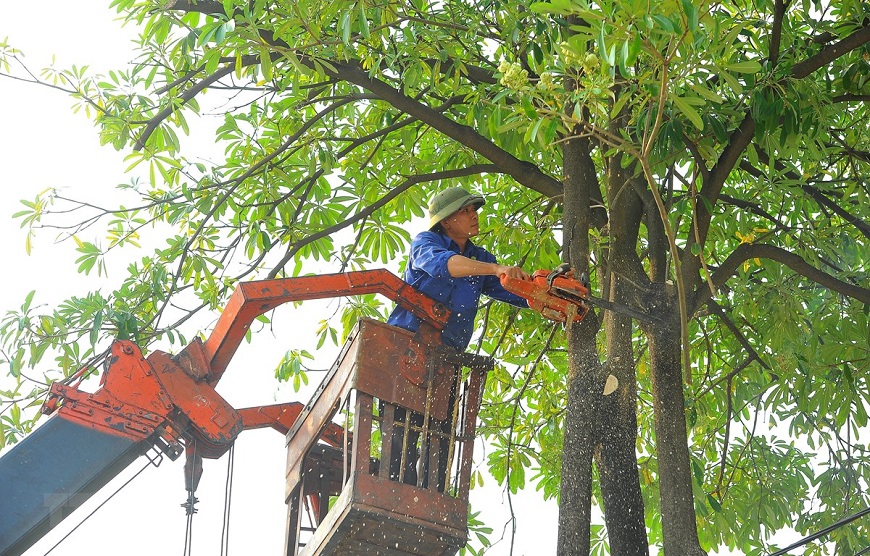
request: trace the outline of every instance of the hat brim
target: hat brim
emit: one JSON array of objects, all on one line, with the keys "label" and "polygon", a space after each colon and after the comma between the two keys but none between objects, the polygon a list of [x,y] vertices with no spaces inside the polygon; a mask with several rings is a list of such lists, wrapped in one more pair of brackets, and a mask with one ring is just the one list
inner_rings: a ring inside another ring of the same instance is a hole
[{"label": "hat brim", "polygon": [[478,209],[485,204],[485,200],[482,196],[470,194],[453,202],[446,206],[438,213],[434,215],[430,218],[429,227],[430,230],[437,226],[440,222],[449,217],[458,211],[468,206],[474,205]]}]

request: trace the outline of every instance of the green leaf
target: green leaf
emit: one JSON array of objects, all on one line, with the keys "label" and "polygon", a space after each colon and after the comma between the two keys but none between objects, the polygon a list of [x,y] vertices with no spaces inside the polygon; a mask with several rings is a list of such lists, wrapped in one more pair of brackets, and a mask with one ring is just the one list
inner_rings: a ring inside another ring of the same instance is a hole
[{"label": "green leaf", "polygon": [[573,14],[575,10],[570,0],[550,0],[546,2],[535,2],[530,6],[530,10],[535,13],[544,14],[551,14],[568,15]]},{"label": "green leaf", "polygon": [[722,511],[722,507],[718,500],[714,497],[708,493],[707,498],[708,503],[713,510],[717,512],[721,512]]},{"label": "green leaf", "polygon": [[597,46],[601,59],[610,66],[614,65],[609,62],[608,51],[606,40],[606,32],[605,25],[602,23],[599,28],[599,32],[597,38]]},{"label": "green leaf", "polygon": [[753,60],[747,60],[745,61],[728,63],[724,67],[729,71],[736,73],[751,74],[760,72],[762,68],[761,64]]},{"label": "green leaf", "polygon": [[712,91],[706,87],[700,84],[694,84],[690,86],[692,90],[700,96],[710,101],[717,103],[721,103],[725,100],[719,93]]},{"label": "green leaf", "polygon": [[347,45],[350,43],[351,30],[351,11],[350,10],[343,12],[340,22],[339,27],[341,35],[341,39],[344,44]]},{"label": "green leaf", "polygon": [[271,53],[270,49],[266,46],[261,46],[259,49],[259,54],[261,66],[262,73],[265,80],[272,80],[272,68]]},{"label": "green leaf", "polygon": [[626,43],[628,46],[627,51],[624,56],[626,66],[634,65],[641,50],[642,44],[642,40],[639,33],[635,32],[632,36],[631,40]]},{"label": "green leaf", "polygon": [[99,311],[95,314],[94,318],[90,333],[89,340],[92,346],[96,345],[99,339],[99,334],[101,330],[103,313]]},{"label": "green leaf", "polygon": [[704,126],[703,121],[699,113],[694,109],[686,98],[678,96],[670,93],[669,98],[675,104],[679,111],[688,118],[697,129],[703,130]]},{"label": "green leaf", "polygon": [[524,135],[524,142],[530,142],[535,141],[538,137],[538,133],[541,126],[546,120],[546,118],[538,118],[533,125],[529,127]]},{"label": "green leaf", "polygon": [[362,36],[366,39],[370,39],[370,29],[366,13],[365,6],[364,2],[358,3],[359,13],[359,21],[361,25],[361,32]]},{"label": "green leaf", "polygon": [[692,0],[681,0],[681,4],[687,21],[687,29],[691,32],[695,33],[698,29],[698,8]]},{"label": "green leaf", "polygon": [[75,260],[78,265],[78,272],[81,273],[88,274],[93,270],[95,266],[99,268],[98,264],[102,254],[100,249],[92,243],[88,242],[83,242],[77,250],[82,255]]}]

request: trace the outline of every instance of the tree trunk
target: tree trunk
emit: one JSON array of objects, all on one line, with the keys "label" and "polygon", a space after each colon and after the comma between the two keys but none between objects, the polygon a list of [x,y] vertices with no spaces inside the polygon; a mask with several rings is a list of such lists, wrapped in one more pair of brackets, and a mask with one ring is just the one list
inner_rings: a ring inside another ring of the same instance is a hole
[{"label": "tree trunk", "polygon": [[[623,556],[648,556],[649,550],[644,514],[644,504],[639,480],[636,449],[637,431],[635,362],[632,347],[632,326],[630,318],[607,311],[603,316],[607,358],[607,370],[618,379],[618,389],[604,398],[599,427],[598,443],[595,454],[599,472],[605,519],[611,554]],[[637,234],[643,213],[642,203],[633,190],[627,186],[629,178],[617,163],[612,162],[608,174],[609,238],[607,249],[605,277],[603,290],[609,299],[629,305],[633,303],[635,286],[624,276],[634,276],[635,281],[645,279],[634,251],[637,241]]]},{"label": "tree trunk", "polygon": [[668,287],[655,298],[660,307],[655,313],[667,319],[667,324],[650,327],[648,333],[657,448],[664,551],[666,555],[703,555],[698,538],[692,486],[694,482],[690,467],[682,376],[680,329],[676,297],[674,288]]},{"label": "tree trunk", "polygon": [[595,347],[595,331],[598,327],[597,319],[592,316],[568,328],[568,395],[563,446],[557,551],[557,556],[586,556],[590,551],[592,482],[592,465],[595,440],[594,423],[599,409],[600,391],[603,381],[600,362]]},{"label": "tree trunk", "polygon": [[[598,320],[592,314],[578,324],[567,326],[568,355],[567,400],[562,461],[557,552],[558,556],[584,556],[590,553],[592,466],[594,443],[594,424],[598,412],[597,403],[603,382],[601,366],[596,349],[596,336],[599,326]],[[588,271],[589,249],[588,241],[591,191],[598,187],[594,165],[589,154],[589,142],[582,139],[570,139],[563,146],[564,174],[564,232],[563,247],[566,259],[578,273]]]},{"label": "tree trunk", "polygon": [[637,431],[635,370],[631,347],[631,330],[630,321],[624,317],[612,317],[608,315],[605,319],[605,325],[608,359],[606,369],[618,379],[619,385],[616,391],[604,398],[601,416],[599,442],[595,454],[599,471],[605,518],[611,554],[623,556],[645,556],[649,555],[648,540],[644,517],[644,505],[639,480],[636,450]]}]

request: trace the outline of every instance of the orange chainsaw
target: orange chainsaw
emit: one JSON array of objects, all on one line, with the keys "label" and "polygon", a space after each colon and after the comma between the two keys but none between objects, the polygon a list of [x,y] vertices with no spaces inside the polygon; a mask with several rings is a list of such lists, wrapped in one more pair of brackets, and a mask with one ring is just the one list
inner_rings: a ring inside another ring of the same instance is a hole
[{"label": "orange chainsaw", "polygon": [[528,301],[530,308],[540,313],[545,317],[556,322],[577,322],[583,319],[593,305],[637,320],[649,324],[662,324],[661,320],[644,312],[613,302],[592,296],[589,287],[589,281],[584,272],[579,279],[574,278],[573,273],[566,262],[552,271],[538,270],[533,273],[531,280],[522,280],[502,275],[499,280],[505,289],[522,297]]}]

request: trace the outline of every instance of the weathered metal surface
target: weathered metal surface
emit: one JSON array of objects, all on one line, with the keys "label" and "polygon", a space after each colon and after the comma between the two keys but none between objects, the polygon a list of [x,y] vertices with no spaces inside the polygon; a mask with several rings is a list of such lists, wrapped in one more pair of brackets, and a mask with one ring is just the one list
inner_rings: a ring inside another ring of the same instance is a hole
[{"label": "weathered metal surface", "polygon": [[311,448],[318,440],[323,430],[330,426],[332,418],[338,409],[338,405],[345,397],[350,384],[350,373],[335,373],[328,377],[329,381],[318,397],[317,401],[303,411],[294,426],[287,435],[288,440],[286,488],[285,496],[289,496],[292,491],[297,487],[302,477],[302,462]]},{"label": "weathered metal surface", "polygon": [[[425,412],[428,389],[425,384],[416,385],[406,378],[397,354],[425,348],[419,346],[414,333],[370,319],[362,319],[347,340],[338,358],[288,434],[287,476],[286,497],[301,480],[301,461],[329,423],[352,388],[370,394],[381,400],[421,413]],[[448,401],[450,389],[450,378],[455,371],[455,366],[443,364],[435,366],[430,413],[441,421],[448,419]],[[426,358],[422,357],[412,363],[421,369],[426,368]]]},{"label": "weathered metal surface", "polygon": [[353,556],[393,554],[400,555],[452,556],[466,543],[467,502],[442,494],[420,489],[414,486],[385,480],[370,476],[358,476],[355,483],[347,484],[314,535],[299,552],[297,556],[325,556],[330,555]]},{"label": "weathered metal surface", "polygon": [[414,333],[370,319],[362,319],[359,324],[359,330],[350,355],[353,360],[355,375],[352,386],[360,391],[368,393],[384,401],[421,413],[425,412],[427,392],[427,380],[431,377],[433,384],[430,412],[436,419],[446,420],[448,416],[448,401],[452,379],[456,372],[456,367],[446,362],[438,350],[447,349],[440,345],[419,343]]},{"label": "weathered metal surface", "polygon": [[[290,556],[437,555],[452,556],[466,543],[468,490],[475,427],[483,379],[492,362],[487,358],[462,357],[433,344],[420,344],[420,336],[365,318],[353,333],[320,388],[288,434],[288,461],[286,491],[288,507],[288,533],[285,552]],[[333,452],[328,462],[319,453],[322,430],[344,422],[350,442],[344,442],[341,457]],[[460,365],[472,365],[466,380],[454,387]],[[313,517],[310,523],[302,524],[305,515]],[[322,511],[328,501],[329,512]]]},{"label": "weathered metal surface", "polygon": [[50,418],[0,458],[0,553],[4,556],[18,556],[89,498],[151,446],[151,442],[139,441],[70,421],[60,414]]},{"label": "weathered metal surface", "polygon": [[[315,506],[317,522],[324,520],[329,501],[353,477],[378,471],[371,458],[372,397],[446,420],[453,365],[437,358],[438,337],[450,314],[445,307],[419,292],[385,269],[245,283],[238,287],[205,344],[196,338],[175,357],[156,350],[145,359],[137,345],[120,339],[112,345],[101,387],[93,394],[79,390],[74,380],[54,384],[43,412],[60,412],[0,460],[0,501],[21,507],[0,513],[0,554],[14,554],[50,529],[60,519],[152,445],[174,459],[186,448],[193,471],[203,457],[216,458],[226,452],[242,429],[269,426],[300,439],[288,449],[288,497],[299,495],[289,506],[290,523],[298,517],[304,501]],[[213,390],[255,317],[289,301],[381,292],[424,320],[416,335],[373,321],[362,321],[355,338],[345,346],[328,379],[305,407],[289,404],[236,411]],[[321,442],[339,447],[341,466],[335,467],[335,454],[317,456]],[[352,427],[330,422],[343,403],[347,421],[354,419]],[[72,378],[79,381],[87,374],[85,369]],[[199,480],[191,474],[190,485]]]}]

